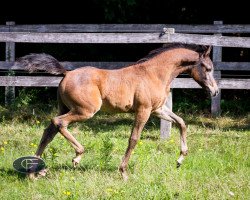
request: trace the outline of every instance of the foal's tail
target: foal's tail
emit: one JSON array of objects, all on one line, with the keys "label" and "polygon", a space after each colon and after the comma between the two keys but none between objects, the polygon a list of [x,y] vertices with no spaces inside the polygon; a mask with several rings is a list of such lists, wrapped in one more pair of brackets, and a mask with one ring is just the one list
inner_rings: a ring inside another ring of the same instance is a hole
[{"label": "foal's tail", "polygon": [[15,65],[23,68],[31,73],[33,72],[40,71],[40,70],[45,71],[51,74],[55,74],[56,75],[61,74],[65,75],[67,71],[66,70],[59,62],[58,60],[51,56],[47,54],[31,54],[21,57],[16,61]]}]

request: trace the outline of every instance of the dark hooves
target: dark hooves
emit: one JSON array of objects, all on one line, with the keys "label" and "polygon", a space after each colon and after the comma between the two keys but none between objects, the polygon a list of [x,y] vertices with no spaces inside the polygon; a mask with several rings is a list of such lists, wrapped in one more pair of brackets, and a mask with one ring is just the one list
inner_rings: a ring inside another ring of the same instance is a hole
[{"label": "dark hooves", "polygon": [[177,167],[178,169],[181,165],[181,163],[177,162]]}]

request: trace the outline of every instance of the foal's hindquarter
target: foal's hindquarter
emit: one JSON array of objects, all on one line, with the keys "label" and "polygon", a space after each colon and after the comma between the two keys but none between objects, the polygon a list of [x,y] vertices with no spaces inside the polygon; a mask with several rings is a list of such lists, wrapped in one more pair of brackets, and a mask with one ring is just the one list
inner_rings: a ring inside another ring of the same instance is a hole
[{"label": "foal's hindquarter", "polygon": [[87,67],[67,72],[65,77],[61,82],[58,89],[58,95],[60,115],[54,118],[48,128],[45,130],[36,154],[37,156],[41,156],[45,148],[54,137],[58,131],[69,141],[75,150],[77,156],[72,160],[74,167],[78,164],[84,151],[83,147],[72,135],[66,128],[70,123],[74,122],[87,120],[100,110],[111,112],[135,112],[135,118],[132,130],[127,149],[120,165],[119,169],[124,179],[128,178],[126,170],[130,156],[138,141],[142,130],[145,124],[148,120],[151,114],[153,114],[165,120],[176,123],[180,127],[181,143],[181,155],[177,162],[178,167],[187,153],[186,134],[186,127],[184,121],[165,106],[165,102],[170,90],[170,84],[173,78],[182,72],[186,70],[184,67],[180,68],[177,61],[179,58],[171,51],[167,51],[164,56],[168,56],[172,57],[171,61],[165,62],[164,57],[156,59],[152,59],[144,63],[131,66],[117,70],[103,70],[91,67]]}]

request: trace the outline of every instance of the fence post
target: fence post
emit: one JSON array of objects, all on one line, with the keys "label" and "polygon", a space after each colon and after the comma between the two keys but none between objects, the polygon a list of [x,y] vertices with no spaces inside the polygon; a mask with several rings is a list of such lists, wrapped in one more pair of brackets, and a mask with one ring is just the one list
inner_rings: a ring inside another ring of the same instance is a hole
[{"label": "fence post", "polygon": [[[219,89],[219,93],[216,97],[212,97],[211,106],[211,113],[213,117],[218,117],[220,115],[221,111],[221,89]],[[213,61],[222,61],[222,47],[215,47],[217,46],[213,47]],[[217,71],[216,79],[220,79],[221,77],[221,71]],[[223,24],[223,21],[214,21],[214,24]],[[215,34],[218,35],[223,35],[221,34]]]},{"label": "fence post", "polygon": [[[13,42],[6,42],[5,54],[5,58],[6,62],[14,62],[15,60],[15,43]],[[11,86],[6,86],[5,89],[5,105],[7,106],[11,104],[14,100],[15,96],[15,87]],[[15,25],[15,22],[11,21],[10,22],[6,22],[6,26],[8,26],[10,33],[10,26]],[[9,70],[8,72],[8,76],[10,76],[14,75],[13,71]]]},{"label": "fence post", "polygon": [[[170,137],[171,133],[171,131],[172,123],[165,120],[162,120],[161,118],[160,123],[160,138],[162,139],[166,139]],[[170,109],[172,110],[172,91],[173,93],[172,88],[167,99],[166,106]]]}]

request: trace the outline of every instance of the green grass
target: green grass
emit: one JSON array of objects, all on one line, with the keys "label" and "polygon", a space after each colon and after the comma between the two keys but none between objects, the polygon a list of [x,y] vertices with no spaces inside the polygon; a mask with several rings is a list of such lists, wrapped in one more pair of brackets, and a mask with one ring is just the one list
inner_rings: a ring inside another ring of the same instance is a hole
[{"label": "green grass", "polygon": [[111,199],[202,199],[248,199],[250,195],[250,160],[249,156],[250,148],[250,133],[249,129],[250,119],[249,115],[244,117],[233,117],[225,116],[217,119],[213,119],[199,115],[195,117],[186,115],[182,116],[188,125],[188,137],[189,153],[180,169],[176,169],[176,160],[179,154],[179,131],[175,126],[172,130],[171,138],[165,141],[159,139],[159,120],[152,117],[143,131],[142,136],[129,162],[129,179],[126,183],[122,180],[118,171],[118,167],[126,148],[131,126],[133,124],[132,115],[126,114],[113,115],[99,114],[87,122],[72,125],[70,129],[78,140],[84,145],[86,151],[78,168],[74,170],[70,162],[74,156],[74,150],[59,133],[45,151],[43,157],[49,169],[47,176],[35,181],[30,180],[13,170],[12,163],[16,158],[27,155],[32,155],[35,151],[44,129],[55,112],[45,113],[35,109],[35,115],[29,114],[14,115],[10,116],[7,110],[0,108],[1,113],[0,120],[0,199]]}]

